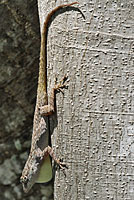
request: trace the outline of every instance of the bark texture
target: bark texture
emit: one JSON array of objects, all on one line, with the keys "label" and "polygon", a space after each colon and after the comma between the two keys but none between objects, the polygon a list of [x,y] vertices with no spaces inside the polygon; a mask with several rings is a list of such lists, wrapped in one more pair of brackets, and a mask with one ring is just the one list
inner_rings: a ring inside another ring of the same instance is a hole
[{"label": "bark texture", "polygon": [[[132,200],[134,196],[134,163],[133,165],[134,153],[134,62],[134,4],[133,0],[121,0],[110,1],[104,0],[100,1],[92,0],[80,0],[78,6],[85,16],[85,20],[77,9],[68,9],[63,12],[58,14],[53,20],[49,29],[48,36],[48,65],[49,89],[53,84],[55,75],[60,80],[65,73],[69,78],[67,83],[68,89],[64,91],[64,96],[62,93],[58,94],[56,99],[57,109],[57,123],[52,136],[53,147],[57,155],[62,158],[68,166],[65,177],[62,171],[56,170],[54,189],[54,200],[104,200],[108,199],[113,200],[122,200],[127,199]],[[53,7],[66,2],[63,1],[50,1],[38,0],[41,29],[46,15]]]}]

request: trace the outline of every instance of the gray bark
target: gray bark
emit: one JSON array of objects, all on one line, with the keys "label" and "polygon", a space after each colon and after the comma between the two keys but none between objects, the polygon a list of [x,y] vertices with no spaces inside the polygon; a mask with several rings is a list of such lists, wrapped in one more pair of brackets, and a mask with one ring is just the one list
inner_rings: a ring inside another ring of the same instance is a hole
[{"label": "gray bark", "polygon": [[[94,200],[107,199],[122,200],[127,199],[132,200],[134,195],[134,184],[133,180],[134,172],[133,156],[134,150],[134,67],[133,63],[134,57],[134,4],[133,0],[113,1],[104,0],[99,2],[95,0],[91,1],[86,1],[80,0],[78,6],[85,16],[85,21],[78,10],[70,10],[57,15],[52,22],[48,34],[48,66],[49,88],[53,85],[55,74],[59,81],[65,73],[69,78],[67,82],[68,88],[64,90],[64,95],[61,93],[57,94],[56,102],[57,106],[57,124],[52,135],[52,145],[57,155],[62,158],[68,166],[65,177],[61,169],[56,171],[54,189],[54,200]],[[38,0],[41,29],[46,15],[54,7],[64,2],[59,1],[55,3],[50,1]]]}]

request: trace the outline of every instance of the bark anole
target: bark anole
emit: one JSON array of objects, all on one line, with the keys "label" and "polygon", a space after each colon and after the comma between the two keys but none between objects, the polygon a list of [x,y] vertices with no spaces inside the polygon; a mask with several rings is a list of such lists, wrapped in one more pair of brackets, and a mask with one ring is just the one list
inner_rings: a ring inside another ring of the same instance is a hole
[{"label": "bark anole", "polygon": [[55,90],[61,90],[59,89],[64,87],[64,81],[65,77],[61,80],[59,84],[55,84],[54,88],[52,89],[49,101],[49,105],[48,103],[47,88],[47,64],[46,59],[47,53],[46,49],[47,43],[47,35],[48,25],[50,21],[51,18],[55,12],[64,7],[67,7],[77,3],[78,2],[72,2],[74,3],[61,5],[54,9],[48,14],[44,23],[41,40],[40,60],[39,73],[37,95],[36,106],[34,116],[33,128],[32,141],[30,153],[28,159],[22,172],[22,176],[21,176],[20,180],[22,183],[24,192],[28,192],[34,184],[35,182],[42,183],[50,181],[52,177],[52,169],[51,165],[50,156],[52,157],[61,168],[63,168],[63,163],[60,162],[54,155],[51,147],[49,145],[48,147],[49,134],[48,121],[48,117],[46,117],[54,112],[54,102]]}]

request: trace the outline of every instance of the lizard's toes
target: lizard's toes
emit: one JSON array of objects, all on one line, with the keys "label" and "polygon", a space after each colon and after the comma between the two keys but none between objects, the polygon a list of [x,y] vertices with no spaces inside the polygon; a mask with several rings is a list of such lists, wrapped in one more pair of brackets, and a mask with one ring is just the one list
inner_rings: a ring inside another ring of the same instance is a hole
[{"label": "lizard's toes", "polygon": [[60,162],[59,165],[60,168],[63,169],[68,168],[66,164],[67,163]]},{"label": "lizard's toes", "polygon": [[61,80],[60,80],[58,84],[55,84],[55,89],[57,90],[65,87],[67,85],[65,84],[64,84],[68,77],[65,75],[64,76]]}]

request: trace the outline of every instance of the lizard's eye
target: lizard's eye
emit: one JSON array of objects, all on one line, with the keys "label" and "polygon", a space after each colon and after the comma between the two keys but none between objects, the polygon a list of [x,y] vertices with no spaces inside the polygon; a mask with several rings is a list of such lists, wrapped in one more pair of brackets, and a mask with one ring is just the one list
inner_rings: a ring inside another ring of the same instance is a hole
[{"label": "lizard's eye", "polygon": [[27,176],[24,176],[24,181],[27,181]]},{"label": "lizard's eye", "polygon": [[27,181],[27,176],[24,176],[20,178],[20,182],[21,182],[23,183]]}]

